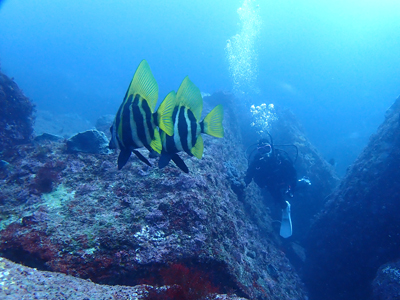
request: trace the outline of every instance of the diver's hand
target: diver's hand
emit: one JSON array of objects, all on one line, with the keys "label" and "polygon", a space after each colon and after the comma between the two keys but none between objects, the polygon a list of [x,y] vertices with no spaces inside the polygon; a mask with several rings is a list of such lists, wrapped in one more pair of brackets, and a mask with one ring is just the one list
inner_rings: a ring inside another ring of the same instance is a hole
[{"label": "diver's hand", "polygon": [[296,187],[298,189],[300,189],[306,187],[311,186],[311,182],[308,177],[303,176],[302,178],[298,180]]}]

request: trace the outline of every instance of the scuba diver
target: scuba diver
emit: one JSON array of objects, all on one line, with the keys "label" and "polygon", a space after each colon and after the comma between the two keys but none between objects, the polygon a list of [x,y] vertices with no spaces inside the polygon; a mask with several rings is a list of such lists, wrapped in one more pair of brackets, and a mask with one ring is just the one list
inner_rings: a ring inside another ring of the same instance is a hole
[{"label": "scuba diver", "polygon": [[[304,178],[298,181],[297,178],[297,172],[293,165],[294,164],[286,151],[275,148],[273,144],[272,138],[269,134],[269,140],[264,138],[260,140],[254,149],[253,149],[248,157],[249,164],[246,175],[244,179],[246,186],[253,180],[261,188],[267,188],[272,197],[281,205],[282,211],[282,218],[280,231],[280,235],[285,238],[292,236],[292,225],[290,213],[290,203],[285,199],[285,195],[291,198],[293,197],[293,192],[298,182],[302,185],[309,185],[311,184],[309,180]],[[284,145],[287,146],[291,146],[296,148],[296,161],[298,152],[296,145]]]}]

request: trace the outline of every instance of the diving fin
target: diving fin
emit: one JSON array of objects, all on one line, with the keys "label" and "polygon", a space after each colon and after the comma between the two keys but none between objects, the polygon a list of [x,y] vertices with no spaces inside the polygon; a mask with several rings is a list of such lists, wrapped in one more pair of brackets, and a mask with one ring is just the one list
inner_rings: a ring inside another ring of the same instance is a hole
[{"label": "diving fin", "polygon": [[282,218],[280,230],[280,234],[283,238],[287,238],[291,236],[292,234],[292,225],[290,213],[290,208],[291,206],[289,202],[287,201],[286,200],[287,206],[286,208],[282,210]]}]

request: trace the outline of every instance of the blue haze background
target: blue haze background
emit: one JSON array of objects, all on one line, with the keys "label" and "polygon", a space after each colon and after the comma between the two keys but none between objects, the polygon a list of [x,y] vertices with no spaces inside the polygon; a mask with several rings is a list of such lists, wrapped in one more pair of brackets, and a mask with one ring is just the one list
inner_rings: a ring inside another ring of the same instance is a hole
[{"label": "blue haze background", "polygon": [[[38,109],[58,113],[77,112],[93,122],[101,115],[116,112],[137,66],[142,59],[148,60],[160,88],[159,99],[163,98],[171,89],[177,90],[182,79],[188,74],[201,91],[210,93],[220,90],[233,90],[226,50],[226,41],[241,30],[237,10],[244,0],[208,0],[196,1],[170,0],[128,1],[84,0],[78,1],[56,0],[8,0],[2,2],[0,13],[0,59],[2,71],[14,79],[24,91],[37,105]],[[293,110],[304,127],[310,139],[326,159],[336,158],[338,172],[343,175],[347,166],[353,162],[383,119],[386,110],[400,93],[400,1],[379,0],[320,0],[262,1],[253,2],[262,22],[255,49],[258,53],[258,74],[257,84],[261,93],[252,96],[252,104],[275,103]]]}]

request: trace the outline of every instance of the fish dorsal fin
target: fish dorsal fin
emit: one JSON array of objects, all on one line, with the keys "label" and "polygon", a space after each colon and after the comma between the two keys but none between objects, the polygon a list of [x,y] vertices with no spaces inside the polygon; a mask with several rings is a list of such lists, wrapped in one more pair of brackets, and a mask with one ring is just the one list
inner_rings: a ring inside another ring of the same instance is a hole
[{"label": "fish dorsal fin", "polygon": [[204,126],[202,127],[204,128],[203,132],[212,136],[216,137],[221,138],[224,136],[224,132],[222,124],[223,116],[223,109],[222,105],[217,105],[205,118],[203,121]]},{"label": "fish dorsal fin", "polygon": [[172,116],[176,103],[176,95],[175,91],[171,91],[165,98],[158,108],[157,112],[158,124],[160,129],[170,136],[172,136],[174,132],[174,126]]},{"label": "fish dorsal fin", "polygon": [[190,109],[193,113],[196,119],[200,120],[203,105],[203,101],[202,99],[200,90],[191,82],[187,75],[182,82],[178,90],[176,98],[176,103],[177,103]]},{"label": "fish dorsal fin", "polygon": [[139,94],[143,98],[147,100],[152,112],[154,112],[158,97],[158,85],[152,73],[149,65],[146,60],[142,60],[137,69],[132,80],[128,89],[127,98],[131,95]]},{"label": "fish dorsal fin", "polygon": [[204,148],[202,136],[200,135],[199,135],[196,142],[195,146],[191,149],[191,153],[196,157],[199,159],[203,158],[202,157]]}]

